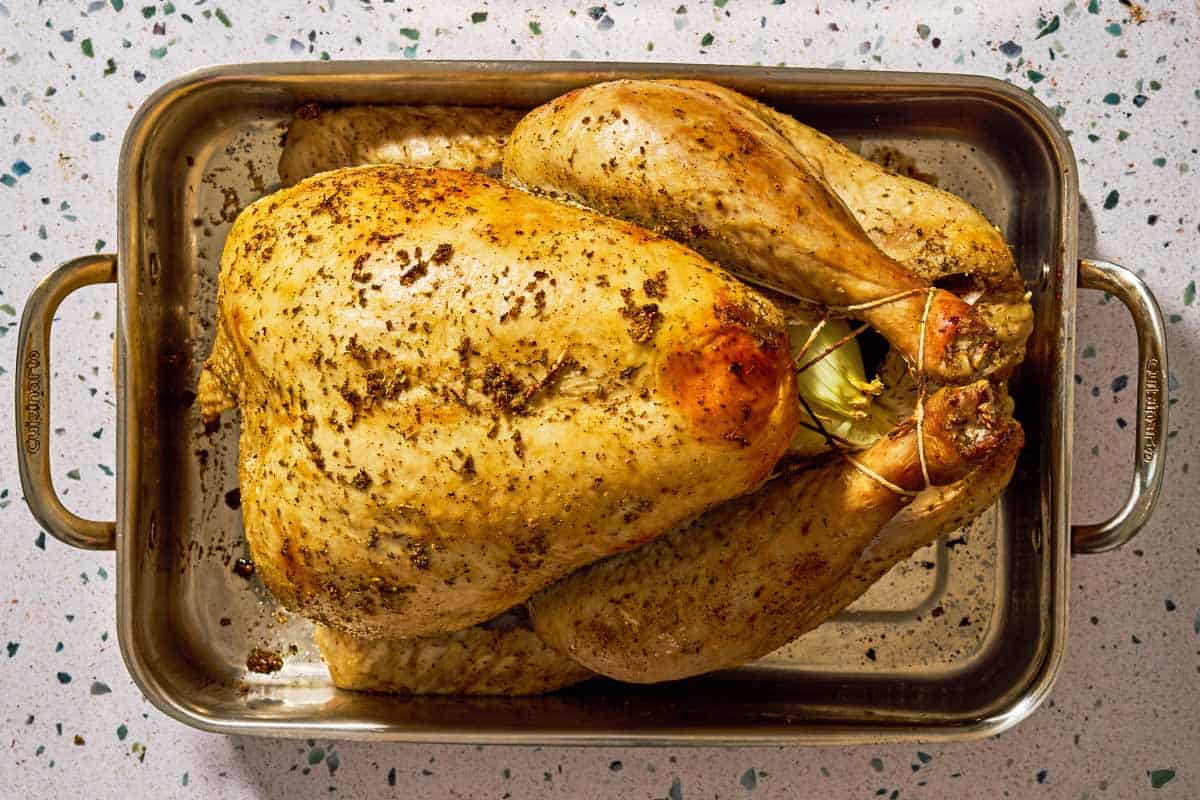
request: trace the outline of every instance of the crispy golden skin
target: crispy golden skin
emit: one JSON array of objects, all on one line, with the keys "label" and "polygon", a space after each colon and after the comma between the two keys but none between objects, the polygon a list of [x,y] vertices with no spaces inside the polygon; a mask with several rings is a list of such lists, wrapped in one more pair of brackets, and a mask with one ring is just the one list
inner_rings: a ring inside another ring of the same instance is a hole
[{"label": "crispy golden skin", "polygon": [[951,292],[935,291],[926,314],[927,282],[879,249],[833,189],[821,166],[801,153],[778,128],[775,112],[710,83],[626,80],[600,84],[570,92],[532,111],[517,126],[504,150],[504,179],[519,186],[634,221],[683,241],[732,271],[780,290],[828,306],[854,306],[900,295],[898,299],[854,311],[933,378],[946,383],[961,383],[980,376],[1007,374],[1022,356],[1022,349],[1000,340],[983,317]]},{"label": "crispy golden skin", "polygon": [[285,145],[277,168],[285,187],[321,172],[337,168],[388,163],[412,167],[455,169],[476,172],[499,171],[503,145],[523,113],[508,109],[438,106],[358,105],[330,108],[309,104],[298,108],[289,124]]},{"label": "crispy golden skin", "polygon": [[451,633],[404,639],[363,639],[323,626],[317,626],[315,639],[328,666],[334,685],[341,689],[402,694],[523,695],[546,693],[587,679],[592,673],[544,643],[523,620],[506,616],[497,621]]},{"label": "crispy golden skin", "polygon": [[715,504],[754,489],[764,480],[796,429],[795,385],[779,310],[689,250],[635,226],[527,195],[481,176],[452,171],[367,167],[325,173],[256,202],[240,215],[227,240],[221,269],[218,336],[201,381],[201,405],[209,414],[234,399],[241,410],[240,475],[245,533],[261,577],[282,604],[328,625],[359,636],[405,637],[460,629],[495,616],[577,567],[650,540]]},{"label": "crispy golden skin", "polygon": [[[829,465],[775,481],[751,495],[727,503],[652,543],[586,567],[535,596],[528,604],[535,631],[548,643],[595,672],[625,681],[644,683],[671,680],[737,665],[764,656],[827,618],[812,611],[845,580],[881,529],[905,504],[905,497],[843,459]],[[924,430],[925,454],[934,484],[952,483],[1022,435],[1003,401],[986,381],[940,391],[928,400]],[[910,421],[858,457],[861,464],[902,489],[915,490],[923,485],[915,426]]]}]

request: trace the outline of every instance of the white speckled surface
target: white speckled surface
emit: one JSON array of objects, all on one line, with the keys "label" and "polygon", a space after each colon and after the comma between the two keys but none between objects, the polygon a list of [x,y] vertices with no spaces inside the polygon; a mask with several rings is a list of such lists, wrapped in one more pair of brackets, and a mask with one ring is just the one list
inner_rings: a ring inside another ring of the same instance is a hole
[{"label": "white speckled surface", "polygon": [[[1080,162],[1084,210],[1081,252],[1135,266],[1156,292],[1169,319],[1171,435],[1167,485],[1156,517],[1135,542],[1119,552],[1073,560],[1069,649],[1052,699],[1027,722],[998,739],[956,746],[897,746],[819,749],[554,749],[401,746],[224,738],[186,729],[154,710],[129,682],[115,640],[113,556],[75,551],[40,533],[21,500],[13,456],[12,416],[0,413],[0,526],[8,555],[0,565],[0,727],[0,797],[167,797],[463,796],[670,797],[824,796],[929,798],[1042,796],[1068,798],[1196,797],[1200,792],[1200,552],[1194,459],[1200,306],[1194,299],[1200,236],[1200,2],[1143,2],[1144,9],[1110,0],[1039,3],[839,2],[676,0],[666,3],[609,2],[605,11],[589,15],[589,4],[327,0],[323,3],[114,0],[0,0],[0,398],[11,398],[17,315],[31,287],[59,261],[106,247],[115,237],[115,176],[120,138],[136,106],[158,85],[194,67],[216,63],[319,58],[583,58],[973,72],[1008,78],[1060,110]],[[63,304],[54,338],[54,476],[73,508],[98,517],[112,515],[113,412],[110,370],[114,291],[96,287]],[[1118,307],[1086,292],[1080,304],[1074,500],[1077,521],[1113,511],[1124,495],[1135,398],[1119,377],[1134,372],[1132,327]]]}]

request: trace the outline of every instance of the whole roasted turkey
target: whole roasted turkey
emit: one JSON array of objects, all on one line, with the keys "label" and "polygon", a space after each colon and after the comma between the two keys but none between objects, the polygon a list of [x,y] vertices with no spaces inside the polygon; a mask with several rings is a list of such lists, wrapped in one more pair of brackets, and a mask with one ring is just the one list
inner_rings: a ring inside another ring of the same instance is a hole
[{"label": "whole roasted turkey", "polygon": [[[245,209],[229,235],[221,262],[218,336],[200,380],[200,404],[207,417],[236,405],[243,415],[239,465],[246,537],[260,575],[278,600],[319,622],[317,639],[336,684],[345,688],[412,693],[516,694],[547,691],[599,674],[639,683],[683,677],[759,658],[847,606],[896,562],[989,506],[1008,481],[1022,438],[1003,387],[976,379],[1006,375],[1021,358],[1031,316],[1008,248],[983,216],[954,195],[885,171],[799,123],[726,89],[697,82],[615,82],[573,92],[524,117],[497,110],[415,107],[302,108],[293,121],[279,171],[288,187]],[[865,451],[797,467],[781,459],[805,418],[787,332],[795,301],[775,304],[731,275],[742,275],[873,323],[917,370],[922,396],[920,424],[908,417],[918,384],[896,379],[886,392],[900,413],[894,430]],[[976,283],[966,300],[929,283],[938,277],[966,274]],[[725,190],[697,192],[706,170]],[[505,182],[456,169],[496,173],[503,160]],[[933,392],[932,381],[966,385]]]}]

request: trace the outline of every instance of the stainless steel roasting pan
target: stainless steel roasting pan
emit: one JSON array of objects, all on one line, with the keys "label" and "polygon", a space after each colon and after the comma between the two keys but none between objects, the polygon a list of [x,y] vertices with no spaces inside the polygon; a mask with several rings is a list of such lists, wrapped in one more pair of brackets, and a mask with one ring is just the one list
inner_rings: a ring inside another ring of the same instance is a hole
[{"label": "stainless steel roasting pan", "polygon": [[[823,743],[967,739],[1000,732],[1027,716],[1049,692],[1066,643],[1069,555],[1114,548],[1132,537],[1151,514],[1161,483],[1166,425],[1164,329],[1158,308],[1146,286],[1125,267],[1078,257],[1077,166],[1065,135],[1047,109],[1024,92],[997,80],[972,76],[715,66],[502,62],[363,62],[326,64],[251,64],[202,70],[165,85],[139,109],[125,137],[119,169],[118,253],[71,260],[46,278],[25,307],[18,348],[17,424],[20,473],[29,508],[50,533],[73,546],[116,550],[118,629],[122,654],[137,685],[161,711],[187,724],[218,732],[283,736],[492,743],[667,744]],[[235,501],[237,427],[205,432],[193,403],[195,377],[212,339],[219,251],[236,210],[272,188],[285,122],[300,103],[426,103],[529,108],[573,88],[619,77],[692,77],[720,82],[792,114],[867,154],[889,147],[980,207],[1011,242],[1033,298],[1037,324],[1027,360],[1012,387],[1029,440],[1010,488],[998,506],[965,530],[899,566],[851,608],[814,633],[751,666],[667,685],[635,687],[597,680],[554,695],[531,698],[384,698],[333,689],[303,620],[280,613],[259,583],[236,576],[230,566],[245,548]],[[119,310],[116,361],[118,477],[115,521],[85,520],[66,510],[55,494],[49,471],[49,326],[60,299],[83,285],[116,282]],[[1125,303],[1138,334],[1138,409],[1129,500],[1115,517],[1100,525],[1069,525],[1076,288],[1104,290]],[[284,669],[269,676],[246,672],[247,653],[257,645],[287,653]]]}]

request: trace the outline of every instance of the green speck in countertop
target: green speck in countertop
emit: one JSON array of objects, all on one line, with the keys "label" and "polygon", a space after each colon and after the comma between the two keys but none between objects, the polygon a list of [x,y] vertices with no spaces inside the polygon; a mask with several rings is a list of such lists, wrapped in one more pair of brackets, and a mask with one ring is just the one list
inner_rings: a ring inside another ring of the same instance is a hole
[{"label": "green speck in countertop", "polygon": [[325,757],[325,752],[323,748],[317,747],[313,747],[309,752],[307,756],[308,764],[313,765],[320,763]]},{"label": "green speck in countertop", "polygon": [[681,780],[677,777],[672,780],[667,796],[669,800],[682,800],[683,794]]},{"label": "green speck in countertop", "polygon": [[1035,70],[1029,70],[1026,72],[1026,76],[1032,83],[1040,83],[1044,78],[1043,74]]},{"label": "green speck in countertop", "polygon": [[420,33],[418,30],[410,28],[402,28],[398,31],[400,35],[413,41],[417,41],[420,37]]},{"label": "green speck in countertop", "polygon": [[485,22],[488,18],[488,12],[483,11],[472,12],[470,19],[473,24],[477,24]]},{"label": "green speck in countertop", "polygon": [[128,732],[128,727],[124,724],[120,724],[116,730],[117,737],[120,741],[124,741],[127,736]]},{"label": "green speck in countertop", "polygon": [[110,694],[112,690],[106,683],[99,681],[94,681],[90,688],[90,694],[94,696]]},{"label": "green speck in countertop", "polygon": [[45,550],[46,540],[46,535],[44,531],[39,533],[35,540],[35,546],[42,550]]},{"label": "green speck in countertop", "polygon": [[757,775],[754,769],[750,768],[745,771],[740,778],[739,782],[745,790],[752,791],[757,788]]},{"label": "green speck in countertop", "polygon": [[69,673],[61,671],[57,673],[57,679],[60,684],[70,684],[72,677]]},{"label": "green speck in countertop", "polygon": [[1106,197],[1103,204],[1104,209],[1110,210],[1116,207],[1119,201],[1119,191],[1113,188]]},{"label": "green speck in countertop", "polygon": [[1121,36],[1122,32],[1122,26],[1118,23],[1115,22],[1108,25],[1105,29],[1110,35],[1115,36]]},{"label": "green speck in countertop", "polygon": [[1045,36],[1053,33],[1059,29],[1060,25],[1060,17],[1056,14],[1052,19],[1047,22],[1043,19],[1039,19],[1038,23],[1040,30],[1035,38],[1039,39]]},{"label": "green speck in countertop", "polygon": [[701,40],[701,47],[707,47],[713,43],[715,39],[714,35],[710,32],[705,34],[704,35]]},{"label": "green speck in countertop", "polygon": [[609,769],[613,772],[620,772],[623,768],[623,763],[619,760],[615,760],[610,762]]},{"label": "green speck in countertop", "polygon": [[18,642],[9,641],[7,644],[7,652],[9,659],[15,656],[19,649],[20,645]]},{"label": "green speck in countertop", "polygon": [[1089,0],[1087,7],[1088,12],[1092,14],[1099,14],[1099,0]]},{"label": "green speck in countertop", "polygon": [[1185,287],[1183,294],[1183,302],[1185,306],[1192,306],[1196,297],[1196,285],[1195,280],[1191,280]]},{"label": "green speck in countertop", "polygon": [[536,21],[530,21],[528,24],[529,29],[533,35],[541,36],[542,30],[540,23]]},{"label": "green speck in countertop", "polygon": [[214,15],[225,27],[230,28],[232,27],[232,22],[224,10],[219,7],[215,9]]},{"label": "green speck in countertop", "polygon": [[1120,103],[1121,98],[1119,94],[1114,92],[1106,93],[1102,99],[1105,104],[1114,106]]},{"label": "green speck in countertop", "polygon": [[94,50],[92,41],[89,37],[81,41],[81,49],[84,55],[89,58],[94,57]]},{"label": "green speck in countertop", "polygon": [[189,772],[184,772],[181,779],[181,785],[186,787],[189,783]]},{"label": "green speck in countertop", "polygon": [[1152,788],[1159,789],[1172,781],[1176,777],[1176,773],[1174,769],[1156,769],[1148,772]]}]

